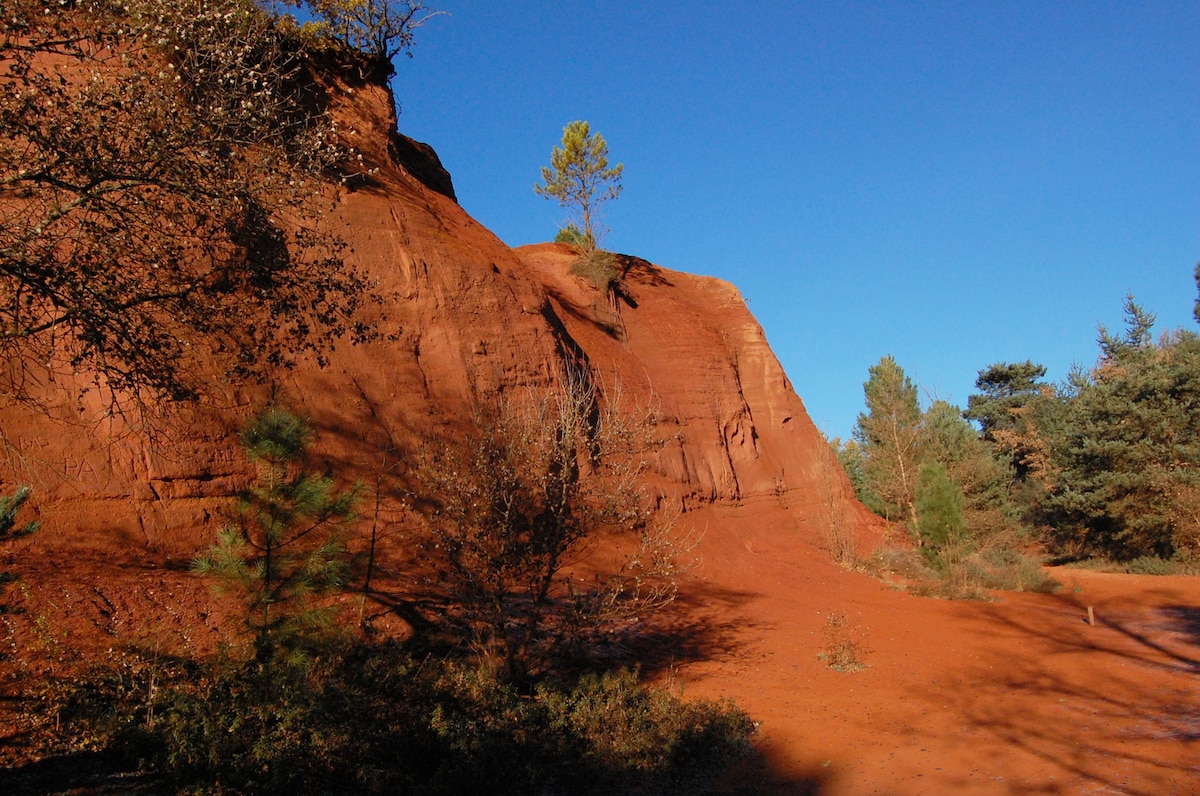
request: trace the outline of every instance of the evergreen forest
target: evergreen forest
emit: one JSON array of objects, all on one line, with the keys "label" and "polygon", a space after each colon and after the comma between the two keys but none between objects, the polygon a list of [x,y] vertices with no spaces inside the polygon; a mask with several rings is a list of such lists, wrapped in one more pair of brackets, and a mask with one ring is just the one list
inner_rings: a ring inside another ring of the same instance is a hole
[{"label": "evergreen forest", "polygon": [[1075,366],[1061,383],[1046,380],[1047,368],[1032,361],[995,363],[981,370],[965,409],[937,399],[922,408],[919,389],[891,355],[871,367],[864,387],[865,405],[850,440],[832,442],[860,500],[881,517],[907,531],[927,562],[942,574],[984,585],[1007,563],[1021,558],[1113,568],[1141,573],[1192,573],[1200,566],[1200,518],[1196,511],[1200,474],[1200,336],[1188,329],[1155,332],[1155,315],[1129,296],[1124,299],[1124,329],[1097,328],[1098,353],[1093,367]]}]

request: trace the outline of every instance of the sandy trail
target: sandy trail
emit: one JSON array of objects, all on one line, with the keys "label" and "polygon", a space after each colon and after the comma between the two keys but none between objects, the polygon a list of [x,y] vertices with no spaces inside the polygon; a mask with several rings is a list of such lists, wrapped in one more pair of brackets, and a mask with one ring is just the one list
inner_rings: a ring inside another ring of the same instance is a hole
[{"label": "sandy trail", "polygon": [[[767,770],[740,773],[728,790],[760,790],[771,780],[779,792],[832,794],[1059,793],[1192,794],[1200,790],[1200,578],[1127,576],[1061,569],[1053,573],[1065,586],[1056,595],[1005,593],[992,602],[954,602],[908,596],[866,576],[836,569],[787,529],[772,530],[772,517],[758,522],[745,517],[704,539],[705,562],[686,604],[697,647],[675,664],[671,674],[689,695],[730,696],[761,723],[758,740]],[[824,620],[831,611],[842,612],[865,636],[867,670],[855,673],[831,671],[816,656],[825,643]],[[1086,623],[1088,605],[1094,606],[1096,626]]]}]

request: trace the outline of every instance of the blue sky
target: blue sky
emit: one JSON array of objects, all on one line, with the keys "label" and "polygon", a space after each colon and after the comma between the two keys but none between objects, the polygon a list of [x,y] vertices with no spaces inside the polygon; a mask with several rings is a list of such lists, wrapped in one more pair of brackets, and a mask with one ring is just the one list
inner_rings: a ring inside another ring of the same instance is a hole
[{"label": "blue sky", "polygon": [[605,208],[606,247],[682,271],[717,276],[737,284],[817,425],[830,436],[848,436],[862,405],[867,368],[891,353],[928,395],[964,405],[979,370],[997,361],[1039,361],[1060,381],[1074,362],[1094,363],[1097,322],[1121,328],[1121,299],[1129,291],[1159,318],[1159,328],[1194,327],[1192,270],[1200,258],[1200,2],[1148,2],[623,2],[434,0],[433,6],[451,12],[420,29],[412,59],[400,59],[396,81],[402,132],[433,145],[451,173],[461,206],[512,246],[552,239],[565,214],[532,190],[566,123],[582,118],[607,139],[612,161],[624,163],[624,193]]}]

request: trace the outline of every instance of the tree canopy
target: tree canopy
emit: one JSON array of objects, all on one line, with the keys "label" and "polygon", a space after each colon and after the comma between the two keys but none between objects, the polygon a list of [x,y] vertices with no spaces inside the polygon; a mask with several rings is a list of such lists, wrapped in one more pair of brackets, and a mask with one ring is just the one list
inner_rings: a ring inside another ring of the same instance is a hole
[{"label": "tree canopy", "polygon": [[608,166],[608,145],[600,133],[591,133],[588,121],[573,121],[564,128],[561,147],[554,147],[550,166],[541,168],[543,183],[535,184],[535,192],[547,198],[557,199],[562,206],[570,209],[577,214],[584,241],[591,248],[600,235],[594,219],[601,204],[617,198],[622,190],[621,179],[624,165]]},{"label": "tree canopy", "polygon": [[1054,539],[1064,547],[1126,559],[1144,555],[1170,556],[1181,553],[1194,555],[1200,551],[1200,336],[1181,330],[1152,345],[1119,347],[1112,358],[1102,358],[1090,381],[1065,407],[1063,426],[1056,433],[1054,451],[1055,479],[1045,499],[1045,517],[1054,530]]},{"label": "tree canopy", "polygon": [[59,372],[93,371],[109,388],[172,398],[192,398],[202,390],[197,357],[214,358],[232,378],[254,377],[267,365],[288,365],[305,350],[323,359],[334,338],[368,336],[356,313],[371,296],[367,281],[340,258],[341,242],[317,230],[326,176],[345,157],[306,63],[302,41],[247,0],[139,0],[53,5],[13,0],[0,20],[0,345],[9,363],[0,394],[19,400],[27,395],[26,383]]},{"label": "tree canopy", "polygon": [[446,13],[430,9],[423,0],[291,0],[292,5],[306,5],[318,19],[317,28],[345,44],[366,54],[388,75],[394,74],[393,59],[401,54],[408,54],[415,37],[415,31],[431,19]]},{"label": "tree canopy", "polygon": [[866,412],[859,415],[853,435],[865,455],[864,470],[884,508],[886,516],[916,523],[917,513],[914,499],[918,469],[921,413],[916,387],[891,355],[881,358],[879,363],[869,369],[869,379],[864,385]]},{"label": "tree canopy", "polygon": [[[1124,329],[1097,328],[1098,359],[1092,368],[1076,366],[1059,386],[1045,383],[1046,367],[1033,362],[997,363],[981,370],[964,413],[938,400],[921,414],[914,387],[891,356],[872,367],[865,387],[867,411],[859,417],[855,444],[839,451],[859,495],[869,507],[890,519],[903,519],[927,541],[941,538],[941,531],[930,532],[922,506],[960,506],[964,529],[972,534],[1013,529],[1044,542],[1051,551],[1067,557],[1097,556],[1125,561],[1148,557],[1200,563],[1200,335],[1183,329],[1154,337],[1155,315],[1129,295],[1124,298]],[[963,418],[980,424],[976,435]],[[915,497],[911,511],[902,511],[908,499]]]},{"label": "tree canopy", "polygon": [[997,429],[1012,428],[1015,423],[1013,412],[1026,404],[1031,397],[1039,396],[1046,368],[1027,359],[1024,363],[996,363],[979,372],[975,385],[982,393],[969,396],[967,409],[963,413],[965,418],[976,421],[980,424],[982,437],[992,440]]}]

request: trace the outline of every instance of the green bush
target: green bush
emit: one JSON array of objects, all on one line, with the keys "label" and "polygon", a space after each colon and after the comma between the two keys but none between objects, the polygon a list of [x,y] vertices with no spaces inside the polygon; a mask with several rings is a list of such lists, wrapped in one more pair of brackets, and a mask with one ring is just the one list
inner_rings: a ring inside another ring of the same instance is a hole
[{"label": "green bush", "polygon": [[1154,556],[1141,556],[1131,560],[1124,566],[1124,570],[1130,574],[1147,575],[1171,575],[1183,573],[1183,566],[1177,561]]},{"label": "green bush", "polygon": [[922,465],[916,490],[915,500],[918,518],[917,531],[924,544],[923,551],[935,567],[944,572],[960,561],[967,545],[968,535],[962,513],[962,492],[950,479],[944,466],[935,463]]},{"label": "green bush", "polygon": [[1200,575],[1200,562],[1184,557],[1178,556],[1168,559],[1157,556],[1142,556],[1126,561],[1115,561],[1109,558],[1097,557],[1084,558],[1061,562],[1071,568],[1102,572],[1157,576],[1166,575]]},{"label": "green bush", "polygon": [[[19,486],[12,497],[0,495],[0,543],[19,538],[34,533],[40,525],[37,521],[30,521],[18,526],[16,516],[31,494],[31,488],[27,486]],[[10,572],[0,570],[0,597],[2,599],[6,587],[18,578]],[[9,609],[8,605],[0,599],[0,614],[6,613]],[[0,659],[4,653],[0,652]]]},{"label": "green bush", "polygon": [[1061,587],[1061,583],[1046,574],[1039,560],[1007,545],[1001,545],[985,551],[978,557],[976,565],[976,578],[980,584],[987,589],[1049,593],[1054,593]]},{"label": "green bush", "polygon": [[598,777],[610,776],[613,785],[632,784],[646,775],[680,785],[697,785],[742,754],[755,727],[748,717],[732,703],[702,700],[685,703],[665,689],[642,687],[633,671],[627,671],[585,676],[569,690],[540,686],[537,693],[552,735],[576,746],[571,758],[585,761]]},{"label": "green bush", "polygon": [[616,257],[611,253],[596,248],[583,254],[573,261],[568,270],[570,274],[581,277],[598,290],[606,291],[612,289],[620,284],[620,270]]},{"label": "green bush", "polygon": [[157,773],[163,786],[182,792],[337,792],[439,794],[476,793],[693,793],[747,751],[754,724],[734,704],[703,701],[684,702],[665,689],[646,687],[629,671],[542,683],[525,695],[486,671],[434,656],[416,663],[399,645],[330,644],[306,671],[251,663],[166,661],[136,652],[120,653],[46,694],[43,723],[60,727],[60,749],[103,749],[123,754],[129,763]]},{"label": "green bush", "polygon": [[576,225],[573,223],[568,223],[565,227],[561,228],[556,235],[554,241],[557,243],[565,243],[571,246],[578,252],[582,253],[594,250],[596,245],[594,237],[588,235]]}]

